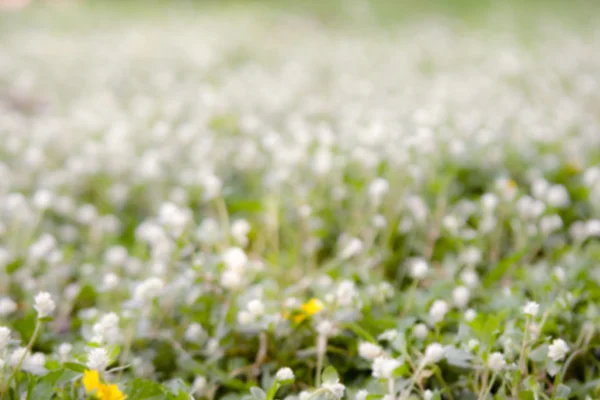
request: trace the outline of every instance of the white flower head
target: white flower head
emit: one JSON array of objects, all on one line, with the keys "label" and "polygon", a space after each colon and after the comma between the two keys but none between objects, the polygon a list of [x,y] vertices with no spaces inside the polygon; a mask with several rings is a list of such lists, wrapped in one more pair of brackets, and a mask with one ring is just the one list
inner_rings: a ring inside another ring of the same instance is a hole
[{"label": "white flower head", "polygon": [[361,342],[358,347],[358,352],[361,357],[369,360],[373,360],[377,357],[382,356],[383,350],[379,345],[368,342]]},{"label": "white flower head", "polygon": [[506,367],[506,361],[503,354],[499,352],[494,352],[489,355],[487,363],[488,367],[489,368],[494,372],[498,372],[502,370]]},{"label": "white flower head", "polygon": [[263,315],[265,312],[265,307],[263,301],[259,299],[254,299],[250,301],[249,300],[247,307],[248,310],[251,315],[255,317],[259,317]]},{"label": "white flower head", "polygon": [[10,341],[10,338],[11,332],[9,328],[4,326],[0,326],[0,354],[7,347]]},{"label": "white flower head", "polygon": [[284,367],[279,369],[276,373],[275,377],[276,381],[280,382],[291,383],[295,378],[293,371],[289,368],[288,367]]},{"label": "white flower head", "polygon": [[38,314],[38,318],[44,318],[50,316],[55,310],[56,306],[51,296],[48,292],[40,292],[35,296],[34,301],[34,307]]},{"label": "white flower head", "polygon": [[355,395],[355,400],[366,400],[368,395],[369,395],[368,391],[364,389],[360,389]]},{"label": "white flower head", "polygon": [[466,307],[468,304],[470,297],[470,292],[468,288],[464,286],[458,286],[453,290],[452,295],[454,303],[457,307],[462,309]]},{"label": "white flower head", "polygon": [[411,276],[415,279],[420,280],[424,279],[427,275],[428,270],[428,266],[427,262],[423,259],[421,258],[417,258],[412,261],[410,271]]},{"label": "white flower head", "polygon": [[202,394],[207,385],[207,381],[205,377],[203,376],[196,376],[194,380],[192,385],[193,391],[196,394]]},{"label": "white flower head", "polygon": [[324,388],[331,394],[333,398],[337,400],[341,399],[344,395],[345,390],[345,386],[342,384],[338,382],[324,382],[322,386]]},{"label": "white flower head", "polygon": [[569,350],[569,348],[567,344],[564,340],[559,338],[554,340],[549,346],[548,351],[548,355],[553,361],[557,362],[563,360],[567,354]]},{"label": "white flower head", "polygon": [[110,361],[107,352],[105,348],[94,348],[89,350],[87,358],[87,367],[93,370],[104,371],[108,365]]},{"label": "white flower head", "polygon": [[471,322],[477,317],[477,313],[474,309],[470,308],[471,309],[467,309],[464,314],[464,318],[466,322]]},{"label": "white flower head", "polygon": [[537,303],[533,301],[528,301],[524,307],[523,308],[523,313],[528,316],[534,317],[538,315],[540,305]]},{"label": "white flower head", "polygon": [[396,329],[388,329],[382,333],[376,338],[381,341],[386,341],[390,342],[394,340],[398,337],[399,333]]},{"label": "white flower head", "polygon": [[242,272],[248,261],[248,258],[245,252],[241,248],[237,247],[233,247],[228,249],[223,253],[222,258],[223,262],[228,269],[237,272]]},{"label": "white flower head", "polygon": [[449,306],[445,301],[441,300],[436,300],[432,305],[429,310],[429,314],[433,322],[437,323],[442,321],[449,310]]},{"label": "white flower head", "polygon": [[11,299],[7,297],[5,298],[0,299],[0,317],[4,317],[9,315],[16,311],[17,309],[17,304]]},{"label": "white flower head", "polygon": [[206,332],[200,323],[191,323],[187,328],[184,334],[185,339],[190,342],[197,342],[199,341],[206,336]]},{"label": "white flower head", "polygon": [[424,364],[435,364],[441,361],[445,356],[445,351],[442,345],[438,343],[431,343],[426,349],[423,361]]},{"label": "white flower head", "polygon": [[384,357],[378,357],[373,360],[372,366],[372,375],[376,378],[387,379],[391,378],[395,369],[402,365],[400,361],[395,359]]},{"label": "white flower head", "polygon": [[69,343],[61,343],[58,348],[58,352],[61,362],[63,362],[67,361],[69,355],[72,349],[72,345]]},{"label": "white flower head", "polygon": [[151,301],[156,297],[160,295],[164,287],[164,283],[163,280],[157,277],[151,277],[142,282],[137,286],[133,296],[136,301],[143,303],[147,303]]},{"label": "white flower head", "polygon": [[413,334],[416,338],[420,340],[424,340],[427,336],[429,332],[429,331],[428,327],[424,324],[422,323],[418,323],[420,324],[415,325],[413,329]]}]

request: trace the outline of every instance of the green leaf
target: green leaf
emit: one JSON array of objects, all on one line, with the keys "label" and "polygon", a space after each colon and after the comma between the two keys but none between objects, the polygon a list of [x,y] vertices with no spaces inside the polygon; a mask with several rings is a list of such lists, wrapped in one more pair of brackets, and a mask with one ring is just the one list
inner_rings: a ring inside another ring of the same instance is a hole
[{"label": "green leaf", "polygon": [[368,332],[357,324],[353,323],[349,323],[342,325],[346,328],[350,330],[358,336],[368,341],[373,343],[377,343],[377,340]]},{"label": "green leaf", "polygon": [[55,371],[50,372],[40,378],[37,382],[31,393],[31,398],[37,400],[51,399],[55,393],[57,387],[62,385],[79,377],[80,374],[69,370],[60,369]]},{"label": "green leaf", "polygon": [[571,392],[571,388],[570,388],[562,383],[558,385],[556,389],[556,395],[557,397],[567,399],[569,396]]},{"label": "green leaf", "polygon": [[111,360],[111,362],[114,362],[118,357],[120,353],[120,346],[118,345],[112,345],[108,354],[109,360]]},{"label": "green leaf", "polygon": [[326,367],[322,374],[322,382],[335,382],[339,381],[339,377],[338,374],[336,370],[333,366],[330,366]]},{"label": "green leaf", "polygon": [[509,257],[502,260],[490,269],[489,272],[484,280],[483,284],[485,288],[489,288],[504,277],[511,267],[521,259],[530,249],[529,248],[525,248],[513,254]]},{"label": "green leaf", "polygon": [[165,397],[165,391],[161,385],[153,381],[137,378],[128,382],[125,386],[125,393],[128,395],[127,400],[163,400]]},{"label": "green leaf", "polygon": [[5,266],[5,270],[8,275],[11,275],[19,269],[23,264],[22,260],[20,259],[15,259],[7,265]]},{"label": "green leaf", "polygon": [[447,346],[445,349],[445,354],[448,364],[462,368],[469,368],[472,366],[471,361],[473,357],[470,353],[464,350],[451,346]]},{"label": "green leaf", "polygon": [[63,365],[66,369],[80,373],[86,372],[85,371],[89,369],[84,365],[79,363],[71,362],[67,362],[63,363]]},{"label": "green leaf", "polygon": [[266,394],[261,388],[257,387],[251,387],[250,390],[251,395],[254,400],[265,400],[267,396]]},{"label": "green leaf", "polygon": [[546,369],[547,373],[552,377],[556,376],[556,375],[560,370],[560,366],[556,363],[554,361],[550,361],[547,366]]},{"label": "green leaf", "polygon": [[546,360],[547,358],[548,349],[548,345],[547,344],[543,344],[532,350],[529,354],[529,359],[530,359],[535,362],[542,362]]},{"label": "green leaf", "polygon": [[531,391],[520,391],[518,394],[518,400],[533,400],[536,398],[533,392]]}]

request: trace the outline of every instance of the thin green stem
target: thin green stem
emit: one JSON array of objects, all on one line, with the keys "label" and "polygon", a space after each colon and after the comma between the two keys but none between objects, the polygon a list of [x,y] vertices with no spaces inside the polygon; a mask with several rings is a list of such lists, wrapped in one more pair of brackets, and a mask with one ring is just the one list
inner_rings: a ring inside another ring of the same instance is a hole
[{"label": "thin green stem", "polygon": [[41,330],[42,322],[38,319],[33,333],[27,346],[21,358],[18,362],[8,380],[2,393],[1,400],[4,400],[6,395],[10,389],[10,385],[16,377],[19,372],[22,365],[25,359],[30,352]]}]

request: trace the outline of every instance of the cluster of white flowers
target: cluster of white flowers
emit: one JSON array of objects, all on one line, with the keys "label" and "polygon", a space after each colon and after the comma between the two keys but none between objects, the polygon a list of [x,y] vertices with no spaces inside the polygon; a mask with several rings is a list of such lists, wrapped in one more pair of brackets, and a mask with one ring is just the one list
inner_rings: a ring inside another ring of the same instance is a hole
[{"label": "cluster of white flowers", "polygon": [[[164,22],[157,27],[142,24],[133,29],[93,30],[78,37],[26,29],[0,35],[0,162],[0,389],[19,369],[39,375],[46,367],[75,360],[103,373],[113,362],[128,375],[157,379],[172,375],[190,377],[190,394],[209,397],[224,395],[222,366],[231,367],[229,383],[273,375],[281,385],[340,361],[332,353],[350,349],[370,392],[332,380],[297,395],[304,400],[318,391],[338,400],[351,393],[363,400],[384,380],[390,400],[397,397],[395,371],[424,398],[436,398],[427,374],[442,362],[466,364],[504,380],[504,371],[529,370],[529,362],[550,370],[593,339],[581,325],[599,323],[594,299],[579,280],[599,280],[600,268],[594,258],[600,233],[600,91],[598,27],[586,38],[550,23],[540,30],[533,51],[523,45],[515,32],[464,35],[443,21],[415,25],[386,34],[336,35],[303,18],[263,24],[239,15],[241,19],[201,18],[193,24]],[[279,364],[278,353],[298,355],[289,365],[307,364],[295,371]],[[545,348],[550,326],[563,337],[552,340],[543,356],[533,350]],[[524,297],[541,289],[548,293],[535,302]],[[490,325],[500,338],[487,344]],[[460,378],[451,387],[472,390]],[[510,385],[488,383],[497,392]],[[172,360],[183,371],[169,371]],[[124,351],[113,361],[117,345]],[[43,346],[33,346],[43,336]]]}]

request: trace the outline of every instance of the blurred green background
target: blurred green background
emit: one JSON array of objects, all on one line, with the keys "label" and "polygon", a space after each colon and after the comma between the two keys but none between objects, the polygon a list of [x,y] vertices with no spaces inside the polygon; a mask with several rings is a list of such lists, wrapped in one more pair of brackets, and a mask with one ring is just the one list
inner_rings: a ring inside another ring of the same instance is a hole
[{"label": "blurred green background", "polygon": [[[321,23],[333,26],[343,26],[364,24],[372,26],[389,27],[409,21],[417,21],[434,17],[456,19],[468,24],[483,26],[492,22],[497,15],[508,18],[518,26],[532,27],[541,19],[549,16],[576,27],[585,27],[599,22],[600,1],[596,0],[394,0],[0,0],[0,4],[23,1],[29,1],[29,5],[18,10],[0,12],[0,25],[12,27],[30,22],[43,22],[58,23],[70,26],[83,22],[88,25],[91,20],[101,21],[106,20],[112,21],[116,18],[179,18],[208,13],[257,13],[276,17],[282,15],[296,15],[315,19]],[[82,20],[82,14],[92,17]]]}]

